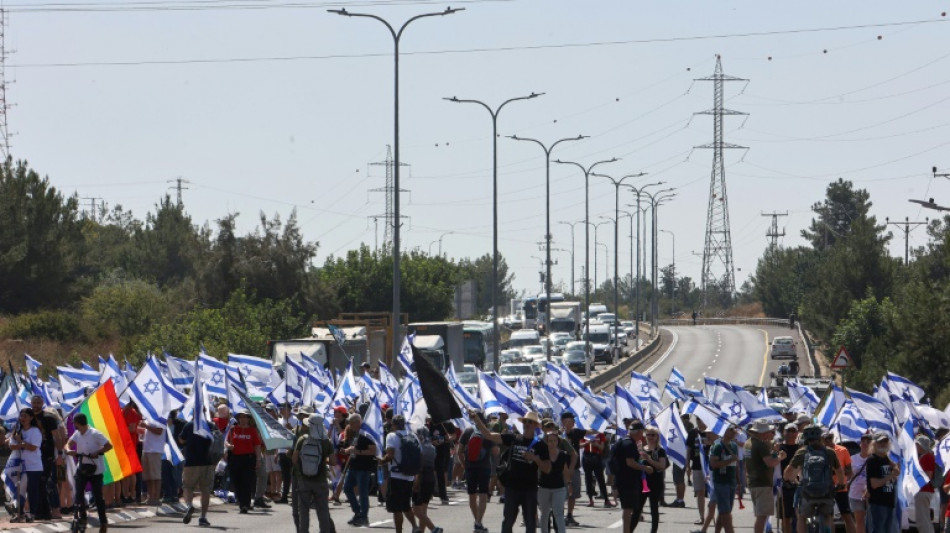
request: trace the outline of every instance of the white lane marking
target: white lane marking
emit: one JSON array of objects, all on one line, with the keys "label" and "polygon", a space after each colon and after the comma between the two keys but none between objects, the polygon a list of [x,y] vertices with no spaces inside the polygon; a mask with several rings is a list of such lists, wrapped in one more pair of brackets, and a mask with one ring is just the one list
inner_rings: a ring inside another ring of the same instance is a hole
[{"label": "white lane marking", "polygon": [[656,368],[666,360],[673,350],[677,344],[678,340],[678,335],[675,330],[666,329],[673,335],[673,340],[670,346],[662,356],[652,365],[643,373],[648,374],[653,372]]},{"label": "white lane marking", "polygon": [[609,529],[617,529],[623,526],[623,520],[622,519],[606,527]]},{"label": "white lane marking", "polygon": [[375,527],[389,523],[393,522],[393,519],[382,520],[384,521],[375,522],[370,524],[369,527]]}]

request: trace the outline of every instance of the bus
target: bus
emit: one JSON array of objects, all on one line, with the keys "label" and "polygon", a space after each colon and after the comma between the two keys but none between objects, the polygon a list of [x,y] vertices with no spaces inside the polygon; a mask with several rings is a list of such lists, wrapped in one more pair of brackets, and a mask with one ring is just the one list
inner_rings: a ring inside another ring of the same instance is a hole
[{"label": "bus", "polygon": [[[541,330],[547,318],[548,306],[548,296],[545,292],[537,296],[537,313],[536,328]],[[564,295],[560,293],[550,293],[550,302],[560,302],[565,301]],[[549,332],[544,332],[542,333],[546,334]]]},{"label": "bus", "polygon": [[535,329],[537,325],[538,311],[538,299],[535,297],[526,297],[522,299],[522,325],[523,329]]},{"label": "bus", "polygon": [[494,361],[493,325],[490,322],[470,321],[463,321],[464,364],[472,364],[481,369],[493,367]]}]

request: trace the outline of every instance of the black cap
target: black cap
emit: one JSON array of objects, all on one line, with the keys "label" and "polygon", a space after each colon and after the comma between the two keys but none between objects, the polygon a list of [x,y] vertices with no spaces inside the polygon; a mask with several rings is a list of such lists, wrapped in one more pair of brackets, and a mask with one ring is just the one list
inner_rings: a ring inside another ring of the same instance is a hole
[{"label": "black cap", "polygon": [[645,429],[643,422],[638,420],[634,420],[629,426],[628,429],[630,431],[641,431]]},{"label": "black cap", "polygon": [[362,368],[370,368],[371,366],[372,365],[368,362],[364,362],[359,366]]},{"label": "black cap", "polygon": [[567,411],[562,412],[561,417],[560,415],[561,420],[568,419],[575,419],[575,414],[571,411],[567,410]]}]

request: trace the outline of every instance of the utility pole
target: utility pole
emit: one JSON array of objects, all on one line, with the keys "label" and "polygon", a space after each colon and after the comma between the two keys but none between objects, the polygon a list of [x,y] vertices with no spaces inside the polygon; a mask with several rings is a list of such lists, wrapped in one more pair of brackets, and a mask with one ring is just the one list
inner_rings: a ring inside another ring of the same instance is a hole
[{"label": "utility pole", "polygon": [[929,223],[929,218],[925,218],[924,222],[916,221],[909,221],[909,217],[905,217],[905,221],[901,222],[890,222],[886,216],[885,220],[887,225],[903,226],[905,245],[905,251],[904,264],[906,267],[909,263],[909,235],[910,231],[920,225],[925,225]]},{"label": "utility pole", "polygon": [[5,161],[10,155],[10,145],[9,140],[12,135],[8,128],[7,111],[12,105],[8,103],[7,96],[7,86],[8,82],[5,68],[7,59],[9,52],[5,45],[5,41],[7,21],[7,12],[0,3],[0,153]]},{"label": "utility pole", "polygon": [[767,216],[773,218],[770,227],[766,235],[770,240],[770,249],[776,249],[778,242],[778,238],[783,237],[786,235],[784,228],[782,230],[779,234],[778,225],[778,217],[789,216],[787,211],[783,213],[776,212],[768,213],[761,213],[762,216]]},{"label": "utility pole", "polygon": [[97,197],[83,197],[82,200],[86,200],[89,202],[88,215],[93,221],[98,221],[100,217],[96,215],[97,207],[97,200],[104,209],[104,199]]},{"label": "utility pole", "polygon": [[[695,147],[712,149],[714,154],[710,183],[701,279],[704,307],[708,304],[710,290],[715,288],[729,296],[730,302],[735,299],[735,273],[734,269],[723,153],[723,149],[746,149],[746,147],[724,142],[723,117],[748,114],[723,108],[724,101],[723,86],[725,81],[749,81],[722,73],[721,57],[717,55],[714,75],[695,80],[714,82],[714,105],[712,109],[696,113],[713,116],[714,141],[711,143]],[[713,274],[713,263],[721,263],[722,273],[718,276]]]},{"label": "utility pole", "polygon": [[168,188],[171,190],[175,190],[176,192],[177,206],[180,207],[183,205],[182,192],[184,190],[188,190],[188,188],[183,185],[192,183],[186,179],[179,177],[173,180],[167,180],[167,183],[174,183],[176,184]]},{"label": "utility pole", "polygon": [[[394,181],[394,175],[395,163],[393,157],[391,145],[387,145],[387,154],[384,161],[370,163],[369,166],[381,166],[385,167],[385,182],[384,187],[371,189],[368,192],[374,193],[383,192],[385,197],[384,214],[368,217],[373,219],[380,218],[384,219],[383,249],[386,249],[388,245],[392,243],[392,231],[395,226],[394,221],[394,198],[395,194]],[[406,163],[400,162],[400,166],[410,166]],[[400,193],[409,191],[405,189],[400,189]],[[406,218],[404,215],[399,218]]]}]

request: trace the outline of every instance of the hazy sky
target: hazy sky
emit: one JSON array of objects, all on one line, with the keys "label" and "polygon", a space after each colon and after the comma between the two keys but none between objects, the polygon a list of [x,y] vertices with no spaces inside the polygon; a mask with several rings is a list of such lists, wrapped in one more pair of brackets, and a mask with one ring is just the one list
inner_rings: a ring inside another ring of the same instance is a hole
[{"label": "hazy sky", "polygon": [[[699,280],[712,153],[691,148],[712,141],[712,118],[692,113],[712,107],[713,84],[691,80],[711,74],[720,53],[725,73],[751,80],[726,84],[727,107],[750,114],[726,119],[726,141],[750,147],[726,152],[727,180],[737,284],[748,277],[767,244],[768,211],[790,212],[779,224],[789,233],[781,243],[794,246],[829,181],[842,176],[869,190],[878,218],[921,220],[934,214],[907,202],[908,198],[935,197],[938,203],[950,204],[950,182],[932,179],[931,166],[950,171],[950,46],[945,1],[664,2],[537,0],[402,1],[214,0],[7,0],[8,92],[12,151],[65,191],[121,205],[143,219],[177,176],[189,180],[184,205],[198,224],[239,211],[239,230],[251,231],[261,212],[286,218],[295,207],[305,236],[320,243],[316,264],[376,239],[372,215],[384,213],[383,195],[367,191],[384,186],[381,162],[392,139],[392,40],[379,22],[328,14],[326,8],[340,7],[377,14],[399,23],[418,13],[465,6],[463,13],[413,22],[403,36],[401,117],[403,174],[404,249],[437,250],[439,236],[448,257],[472,257],[491,252],[491,123],[485,109],[442,101],[447,96],[481,99],[493,104],[534,91],[547,94],[503,109],[498,131],[550,141],[583,133],[591,139],[557,146],[554,157],[587,163],[616,156],[623,160],[599,168],[613,175],[648,172],[637,184],[663,180],[679,191],[676,200],[659,211],[660,227],[676,233],[676,270]],[[516,273],[515,288],[537,294],[545,210],[543,153],[536,145],[499,139],[500,250]],[[559,221],[579,221],[584,217],[584,181],[576,167],[551,165],[551,212],[554,247],[570,251],[571,231]],[[591,220],[614,213],[614,188],[604,178],[590,178]],[[555,251],[554,283],[570,284],[570,253]],[[629,221],[621,220],[621,275],[629,272]],[[584,237],[581,223],[575,231],[576,279],[581,277]],[[613,273],[613,224],[602,224],[596,237],[610,246],[610,277]],[[670,234],[660,233],[660,264],[673,260]],[[911,246],[926,242],[923,228],[911,233]],[[903,253],[902,231],[891,246],[895,256]],[[597,280],[604,280],[603,246]],[[632,203],[632,193],[623,193],[620,205]]]}]

